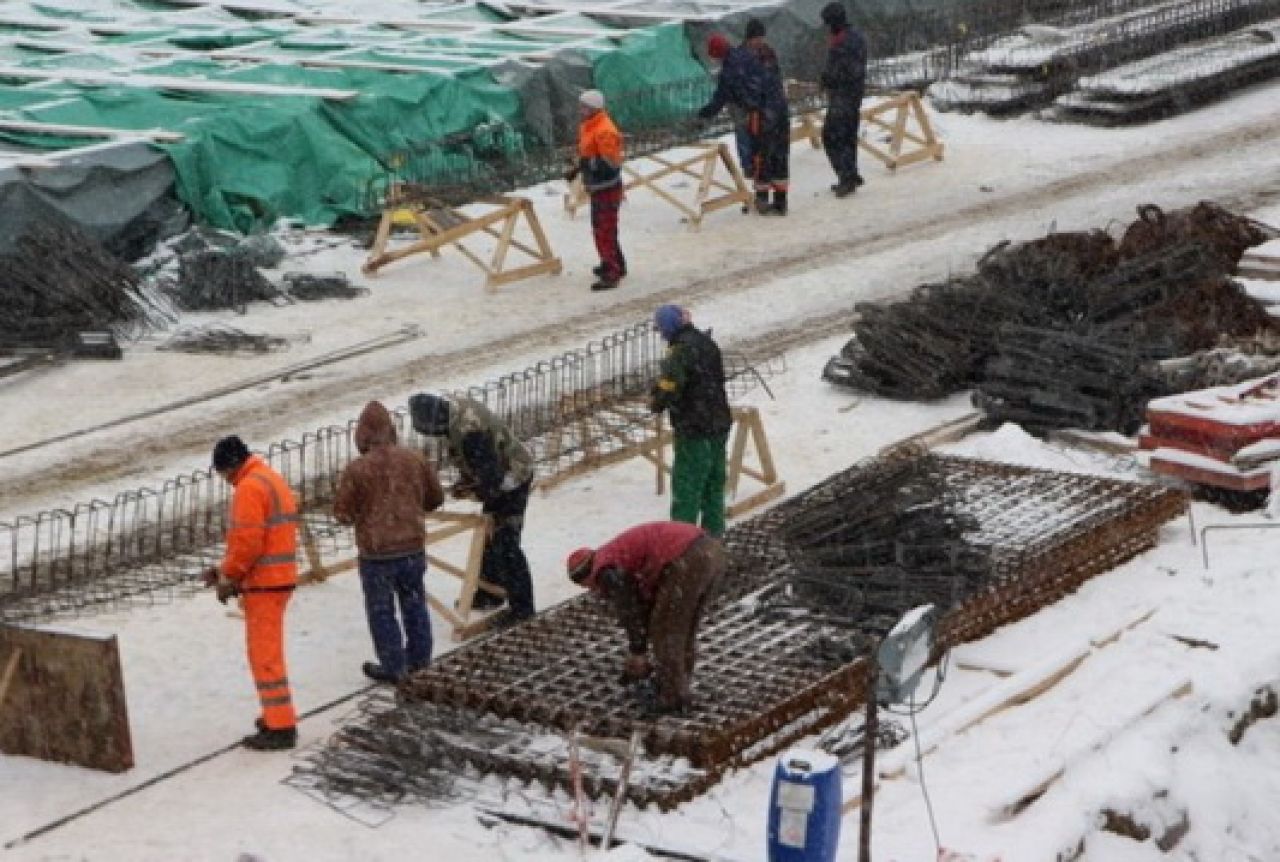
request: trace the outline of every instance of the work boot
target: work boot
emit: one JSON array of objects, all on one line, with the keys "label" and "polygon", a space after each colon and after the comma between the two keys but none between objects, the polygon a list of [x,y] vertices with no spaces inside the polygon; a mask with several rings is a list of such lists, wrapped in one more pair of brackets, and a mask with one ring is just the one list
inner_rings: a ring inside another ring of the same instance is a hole
[{"label": "work boot", "polygon": [[770,209],[769,196],[769,192],[766,190],[755,192],[754,208],[756,213],[763,215],[768,213]]},{"label": "work boot", "polygon": [[489,618],[491,627],[496,630],[507,629],[516,626],[525,621],[533,618],[537,614],[531,613],[519,613],[509,608]]},{"label": "work boot", "polygon": [[[592,272],[597,278],[603,278],[607,271],[605,264],[601,264],[593,267]],[[627,271],[625,266],[623,266],[620,273],[619,279],[627,275]]]},{"label": "work boot", "polygon": [[769,210],[769,214],[784,216],[788,213],[788,191],[775,191],[773,194],[773,202]]},{"label": "work boot", "polygon": [[[471,609],[477,611],[487,611],[494,610],[501,607],[506,603],[504,598],[494,595],[483,590],[477,590],[472,600]],[[460,606],[461,602],[458,599],[454,604],[455,610],[461,610]]]},{"label": "work boot", "polygon": [[390,683],[394,684],[400,681],[401,677],[391,673],[378,663],[374,662],[365,662],[362,666],[362,671],[366,677],[377,682]]},{"label": "work boot", "polygon": [[859,184],[853,179],[842,181],[831,188],[837,198],[843,198],[855,193]]},{"label": "work boot", "polygon": [[295,748],[297,741],[297,732],[296,727],[273,729],[264,727],[255,734],[244,737],[241,744],[247,748],[260,751],[285,750]]},{"label": "work boot", "polygon": [[[864,180],[860,174],[855,174],[851,181],[855,188],[864,185]],[[845,185],[844,181],[840,181],[830,186],[831,191],[835,192],[843,186]]]},{"label": "work boot", "polygon": [[602,275],[596,282],[591,285],[591,291],[602,291],[614,289],[619,286],[620,280],[615,278],[611,278]]}]

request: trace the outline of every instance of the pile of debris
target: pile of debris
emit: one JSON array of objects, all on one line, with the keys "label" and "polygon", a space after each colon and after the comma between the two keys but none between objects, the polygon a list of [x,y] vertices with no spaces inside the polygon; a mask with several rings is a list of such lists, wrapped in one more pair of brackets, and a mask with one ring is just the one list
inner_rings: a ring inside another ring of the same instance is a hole
[{"label": "pile of debris", "polygon": [[163,261],[159,268],[169,273],[158,279],[180,308],[191,311],[233,309],[243,315],[251,302],[265,301],[277,305],[286,305],[298,301],[315,301],[334,298],[349,299],[368,295],[368,289],[353,286],[345,275],[338,273],[323,275],[295,272],[284,273],[280,286],[274,283],[261,271],[277,268],[286,258],[286,250],[276,239],[267,235],[240,236],[228,232],[204,228],[194,228],[169,246],[173,256]]},{"label": "pile of debris", "polygon": [[170,323],[174,316],[164,300],[143,288],[132,268],[109,253],[95,240],[66,223],[33,225],[17,242],[14,251],[0,258],[0,355],[31,354],[86,356],[98,358],[119,356],[116,335],[130,335]]},{"label": "pile of debris", "polygon": [[823,370],[827,381],[890,397],[931,400],[968,388],[976,388],[975,402],[994,418],[1038,429],[1061,427],[1132,431],[1140,424],[1142,407],[1151,396],[1170,392],[1170,375],[1155,363],[1217,346],[1221,335],[1248,336],[1279,331],[1275,320],[1228,277],[1246,249],[1276,234],[1276,230],[1205,202],[1170,214],[1146,205],[1118,244],[1104,231],[1055,234],[1019,245],[999,244],[980,260],[975,274],[917,288],[908,301],[887,305],[859,303],[855,336]]}]

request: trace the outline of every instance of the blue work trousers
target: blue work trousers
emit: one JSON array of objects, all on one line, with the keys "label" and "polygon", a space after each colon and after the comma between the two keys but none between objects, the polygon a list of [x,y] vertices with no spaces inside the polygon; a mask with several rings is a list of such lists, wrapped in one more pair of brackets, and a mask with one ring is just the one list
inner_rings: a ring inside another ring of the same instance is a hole
[{"label": "blue work trousers", "polygon": [[[427,608],[425,584],[426,558],[422,552],[392,559],[360,559],[359,570],[364,594],[366,614],[378,662],[386,672],[397,678],[430,664],[433,644],[430,620]],[[395,612],[397,600],[403,620],[403,630]]]}]

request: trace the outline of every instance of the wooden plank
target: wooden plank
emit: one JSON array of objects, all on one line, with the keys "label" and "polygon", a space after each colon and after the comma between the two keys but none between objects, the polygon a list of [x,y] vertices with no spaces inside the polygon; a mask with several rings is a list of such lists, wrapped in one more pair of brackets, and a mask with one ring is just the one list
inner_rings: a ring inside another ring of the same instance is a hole
[{"label": "wooden plank", "polygon": [[1018,814],[1046,792],[1071,764],[1104,747],[1115,738],[1168,701],[1185,697],[1192,693],[1193,687],[1190,677],[1184,675],[1173,679],[1123,713],[1118,723],[1104,728],[1085,743],[1064,754],[1053,754],[1048,766],[1018,781],[1011,792],[1005,796],[1005,800],[994,807],[988,819],[992,822],[1007,821]]},{"label": "wooden plank", "polygon": [[0,752],[120,773],[135,765],[123,681],[116,636],[96,637],[10,626],[0,626],[0,653],[11,655],[21,652],[11,679],[6,665],[5,709],[0,712]]},{"label": "wooden plank", "polygon": [[22,653],[21,649],[15,646],[13,648],[4,670],[3,674],[0,678],[0,713],[2,715],[5,698],[11,685],[15,679],[19,661]]},{"label": "wooden plank", "polygon": [[0,119],[0,129],[16,132],[53,136],[144,140],[171,143],[179,142],[185,140],[185,136],[181,134],[159,129],[135,130],[83,125],[58,124],[4,119]]},{"label": "wooden plank", "polygon": [[81,70],[43,70],[3,65],[0,69],[0,78],[111,85],[132,88],[164,89],[193,92],[239,93],[253,95],[299,96],[345,102],[356,98],[360,93],[354,90],[214,81],[174,76],[147,75],[144,70],[130,74]]}]

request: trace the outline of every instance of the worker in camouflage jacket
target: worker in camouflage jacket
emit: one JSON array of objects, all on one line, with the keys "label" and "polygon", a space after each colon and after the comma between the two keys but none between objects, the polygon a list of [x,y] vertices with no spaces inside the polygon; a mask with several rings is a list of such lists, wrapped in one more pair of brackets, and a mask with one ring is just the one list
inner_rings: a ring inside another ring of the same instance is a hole
[{"label": "worker in camouflage jacket", "polygon": [[732,420],[725,385],[725,376],[720,349],[708,334],[694,327],[683,308],[667,303],[656,310],[654,319],[656,328],[669,346],[652,393],[650,405],[655,414],[667,410],[674,434],[674,460],[672,471],[671,520],[701,525],[712,536],[722,536],[725,526],[726,447]]},{"label": "worker in camouflage jacket", "polygon": [[[535,615],[530,568],[521,546],[523,524],[534,474],[532,455],[504,422],[480,402],[464,397],[418,394],[408,399],[413,428],[422,435],[444,437],[448,462],[460,470],[460,479],[451,491],[454,497],[479,499],[483,512],[493,520],[485,546],[481,574],[482,581],[504,589],[509,610],[499,624],[514,624]],[[501,606],[502,600],[482,590],[476,594],[474,607],[483,609]]]}]

